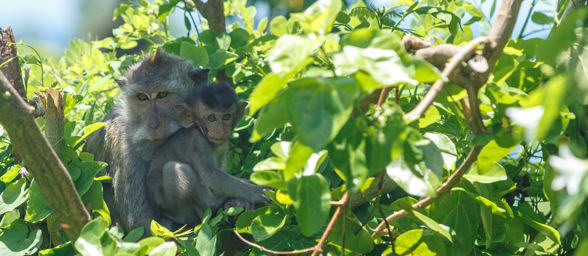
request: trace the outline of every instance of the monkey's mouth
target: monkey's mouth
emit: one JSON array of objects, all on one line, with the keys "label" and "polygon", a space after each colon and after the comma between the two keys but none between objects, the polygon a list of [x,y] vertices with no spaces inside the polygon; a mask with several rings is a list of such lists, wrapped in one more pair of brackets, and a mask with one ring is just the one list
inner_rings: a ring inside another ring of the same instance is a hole
[{"label": "monkey's mouth", "polygon": [[209,137],[210,144],[211,143],[217,146],[218,146],[222,144],[229,139],[227,138],[217,138]]}]

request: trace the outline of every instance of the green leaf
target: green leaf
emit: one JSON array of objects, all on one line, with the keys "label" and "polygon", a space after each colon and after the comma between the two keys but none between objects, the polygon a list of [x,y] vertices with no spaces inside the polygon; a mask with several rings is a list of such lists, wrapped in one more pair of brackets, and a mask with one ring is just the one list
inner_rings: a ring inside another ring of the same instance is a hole
[{"label": "green leaf", "polygon": [[195,46],[196,42],[191,38],[187,37],[181,37],[174,40],[168,41],[167,42],[163,44],[163,48],[166,52],[171,53],[182,56],[180,52],[181,52],[181,46],[183,43],[187,43],[190,45]]},{"label": "green leaf", "polygon": [[75,255],[76,253],[70,240],[70,242],[63,244],[59,245],[53,248],[43,250],[39,251],[39,255],[46,256],[52,256],[71,255]]},{"label": "green leaf", "polygon": [[219,49],[226,50],[224,51],[228,50],[231,44],[231,38],[228,34],[224,33],[223,34],[217,35],[216,40],[217,44],[219,47]]},{"label": "green leaf", "polygon": [[41,221],[45,219],[48,215],[52,213],[52,211],[44,197],[41,192],[37,184],[36,180],[33,180],[29,189],[29,194],[27,203],[27,207],[25,216],[25,220],[32,223],[36,223]]},{"label": "green leaf", "polygon": [[453,142],[447,135],[438,133],[425,133],[424,137],[425,137],[433,142],[441,152],[442,160],[443,158],[444,167],[448,170],[452,170],[457,160],[457,152],[455,144]]},{"label": "green leaf", "polygon": [[541,25],[544,25],[549,24],[553,22],[553,17],[548,16],[544,13],[540,11],[537,11],[532,14],[531,19],[534,23]]},{"label": "green leaf", "polygon": [[444,229],[441,225],[432,219],[425,215],[417,211],[410,211],[410,212],[414,217],[431,230],[436,233],[444,237],[450,241],[451,242],[452,242],[451,235],[450,235],[448,230]]},{"label": "green leaf", "polygon": [[[107,241],[102,241],[103,236],[108,236],[107,231],[109,224],[107,221],[100,217],[98,217],[85,225],[81,233],[79,238],[75,241],[74,245],[77,251],[84,255],[94,255],[97,253],[102,254],[106,253],[103,247],[102,243]],[[106,243],[104,246],[108,246]]]},{"label": "green leaf", "polygon": [[68,171],[75,173],[79,173],[79,177],[73,178],[73,174],[71,179],[74,179],[74,184],[77,190],[80,195],[84,195],[88,190],[94,181],[94,177],[103,169],[108,165],[102,162],[101,162],[73,162],[67,166]]},{"label": "green leaf", "polygon": [[[358,131],[358,133],[367,135],[365,147],[365,155],[367,166],[369,170],[368,176],[381,172],[393,159],[402,154],[403,147],[405,136],[406,124],[403,118],[403,111],[398,107],[383,106],[384,112],[380,119],[385,120],[382,125],[376,125],[367,127],[366,131]],[[354,154],[353,150],[349,153]]]},{"label": "green leaf", "polygon": [[313,78],[303,79],[293,82],[279,98],[286,103],[289,107],[287,114],[289,120],[298,136],[301,143],[310,147],[316,152],[322,149],[328,142],[332,140],[347,121],[352,110],[352,106],[358,95],[358,87],[355,80],[344,78],[331,79]]},{"label": "green leaf", "polygon": [[[0,177],[0,181],[4,183],[9,183],[13,181],[19,174],[22,167],[18,165],[15,165],[14,167],[9,170]],[[0,216],[2,213],[0,209],[0,211]],[[0,208],[1,210],[1,206]]]},{"label": "green leaf", "polygon": [[[314,40],[304,36],[296,35],[284,35],[276,41],[275,45],[268,53],[268,62],[270,67],[273,72],[284,76],[290,73],[295,73],[305,66],[311,63],[312,59],[310,59],[311,54],[321,45],[321,41]],[[291,49],[297,49],[294,51]]]},{"label": "green leaf", "polygon": [[[588,56],[588,52],[585,50],[588,45],[588,28],[576,28],[574,31],[577,38],[578,38],[569,50],[558,56],[558,64],[564,64],[568,70],[567,74],[568,76],[568,87],[571,95],[573,96],[584,105],[588,105],[588,63],[586,63]],[[581,9],[584,11],[587,9]]]},{"label": "green leaf", "polygon": [[283,77],[275,73],[270,73],[264,77],[261,81],[253,91],[249,99],[250,104],[249,107],[249,115],[253,115],[260,109],[264,106],[267,105],[284,86],[289,78],[289,76]]},{"label": "green leaf", "polygon": [[331,32],[334,23],[338,15],[342,8],[342,1],[338,0],[319,0],[314,3],[310,6],[302,13],[294,13],[289,15],[300,24],[306,34],[318,34],[325,35]]},{"label": "green leaf", "polygon": [[[402,234],[396,238],[395,245],[395,253],[398,255],[415,255],[424,256],[445,255],[445,246],[441,240],[437,236],[425,235],[424,229],[413,229]],[[383,254],[389,255],[387,250]]]},{"label": "green leaf", "polygon": [[[336,67],[335,71],[337,75],[350,75],[360,71],[367,72],[375,81],[384,86],[390,86],[405,83],[416,85],[417,81],[414,78],[414,71],[406,67],[401,58],[396,51],[392,50],[375,48],[361,48],[353,46],[343,46],[342,52],[333,54],[333,62]],[[369,88],[365,88],[367,91]]]},{"label": "green leaf", "polygon": [[[588,9],[584,9],[580,8],[566,17],[557,27],[553,29],[552,34],[545,42],[539,45],[537,52],[537,61],[542,61],[551,66],[555,67],[556,56],[566,49],[572,46],[577,40],[577,36],[574,29],[577,25],[579,21],[583,21],[588,15]],[[579,51],[585,56],[585,51]],[[569,60],[565,60],[567,63]]]},{"label": "green leaf", "polygon": [[[366,141],[363,136],[364,130],[360,127],[362,124],[360,120],[352,119],[347,122],[333,141],[327,145],[328,153],[331,162],[337,169],[343,173],[348,190],[352,192],[358,192],[364,182],[369,175],[369,170],[367,166],[366,145]],[[377,148],[377,144],[376,146],[372,146],[372,148]],[[385,134],[390,136],[390,133]],[[389,141],[385,141],[384,144],[388,142]]]},{"label": "green leaf", "polygon": [[216,252],[216,243],[217,237],[212,235],[212,231],[210,227],[207,223],[204,223],[198,234],[197,240],[196,243],[196,248],[199,253],[200,256],[214,256]]},{"label": "green leaf", "polygon": [[497,163],[484,173],[480,173],[476,162],[470,168],[467,173],[463,177],[473,182],[489,183],[506,180],[508,178],[505,169],[501,165]]},{"label": "green leaf", "polygon": [[0,195],[0,215],[11,211],[25,202],[29,196],[29,190],[26,189],[26,179],[20,179],[16,181],[8,184],[4,190]]},{"label": "green leaf", "polygon": [[335,224],[328,238],[328,242],[336,245],[342,247],[344,242],[345,249],[351,251],[355,255],[364,255],[372,251],[374,247],[370,233],[365,226],[361,225],[361,222],[356,218],[346,214],[345,213],[344,218],[339,218]]},{"label": "green leaf", "polygon": [[418,120],[418,124],[419,128],[424,128],[430,125],[437,123],[440,119],[440,114],[436,107],[432,106],[431,106],[429,107],[428,107],[423,116]]},{"label": "green leaf", "polygon": [[[177,245],[173,242],[166,242],[153,249],[149,255],[152,256],[172,256],[176,255],[177,249]],[[204,254],[199,254],[202,255],[206,255]]]},{"label": "green leaf", "polygon": [[306,78],[294,82],[268,104],[261,113],[254,129],[251,140],[258,140],[263,135],[288,122],[292,124],[294,131],[298,134],[300,143],[309,146],[315,152],[319,151],[331,140],[335,137],[347,120],[352,110],[352,105],[358,95],[358,86],[354,79],[342,78],[330,79],[316,78]]},{"label": "green leaf", "polygon": [[271,157],[257,163],[254,167],[253,170],[255,172],[265,171],[276,170],[284,170],[286,165],[286,161],[284,159],[276,157]]},{"label": "green leaf", "polygon": [[196,46],[192,43],[188,42],[182,42],[180,48],[180,53],[179,51],[180,56],[181,56],[192,61],[193,65],[197,67],[205,67],[208,65],[209,61],[209,57],[207,52],[205,48],[203,47]]},{"label": "green leaf", "polygon": [[[289,153],[289,157],[286,163],[286,167],[284,170],[284,177],[287,181],[294,176],[294,174],[298,173],[300,169],[306,165],[310,157],[314,151],[309,147],[298,142],[295,142],[291,148]],[[311,173],[306,173],[304,175],[314,173],[314,170],[311,170]]]},{"label": "green leaf", "polygon": [[143,227],[139,227],[132,230],[127,234],[123,240],[123,241],[128,242],[135,242],[137,241],[143,236],[145,228]]},{"label": "green leaf", "polygon": [[545,221],[537,220],[541,218],[535,213],[531,207],[521,206],[523,207],[513,207],[513,210],[515,210],[515,216],[523,222],[547,237],[557,244],[561,245],[560,235],[558,231],[552,227],[543,223]]},{"label": "green leaf", "polygon": [[251,224],[251,232],[256,241],[262,241],[268,239],[281,229],[284,225],[286,220],[286,216],[281,217],[276,215],[261,215],[254,218]]},{"label": "green leaf", "polygon": [[0,255],[13,256],[34,255],[39,249],[43,241],[42,234],[41,230],[36,229],[29,233],[28,230],[29,230],[27,226],[23,224],[18,224],[11,227],[3,231],[0,235]]},{"label": "green leaf", "polygon": [[245,211],[240,215],[235,224],[235,230],[239,232],[240,233],[251,233],[250,226],[253,220],[254,219],[258,216],[262,214],[263,213],[257,213],[254,211]]},{"label": "green leaf", "polygon": [[[254,171],[250,178],[251,181],[256,184],[276,189],[280,189],[287,190],[288,185],[280,173],[273,171]],[[261,163],[260,161],[256,167]],[[262,161],[263,162],[266,160]]]},{"label": "green leaf", "polygon": [[283,36],[283,35],[288,33],[287,23],[287,19],[283,16],[278,16],[273,18],[270,24],[270,29],[272,34],[279,37]]},{"label": "green leaf", "polygon": [[329,186],[327,182],[323,176],[319,174],[312,174],[314,175],[297,177],[290,180],[288,192],[294,203],[298,225],[305,236],[310,236],[322,229],[329,216],[331,196]]},{"label": "green leaf", "polygon": [[167,239],[175,237],[175,234],[171,231],[154,220],[152,220],[150,224],[150,228],[151,232],[152,235],[163,238],[163,239]]},{"label": "green leaf", "polygon": [[0,227],[1,229],[5,229],[9,227],[11,224],[17,220],[19,220],[21,215],[19,210],[18,208],[4,214],[0,222]]},{"label": "green leaf", "polygon": [[[102,183],[99,181],[94,180],[94,181],[86,193],[82,197],[82,202],[89,202],[91,206],[92,214],[93,217],[101,216],[110,223],[111,221],[110,212],[103,198]],[[140,237],[133,241],[133,242],[138,240]]]},{"label": "green leaf", "polygon": [[435,202],[431,212],[431,218],[439,223],[449,227],[450,234],[452,235],[453,244],[449,247],[451,252],[447,255],[468,255],[473,248],[477,235],[477,230],[480,219],[479,209],[473,198],[463,191],[455,191],[450,194],[445,195]]},{"label": "green leaf", "polygon": [[498,161],[502,159],[516,147],[520,142],[520,138],[517,138],[517,136],[504,136],[501,140],[501,144],[497,143],[497,140],[493,140],[482,148],[477,161],[478,173],[483,174],[489,171]]},{"label": "green leaf", "polygon": [[245,46],[248,43],[250,35],[245,29],[241,28],[238,28],[234,30],[229,34],[231,40],[230,41],[230,46],[233,48],[237,48]]},{"label": "green leaf", "polygon": [[143,248],[147,248],[145,251],[145,255],[148,255],[153,250],[166,242],[166,241],[159,237],[149,237],[144,239],[143,239],[138,242],[141,247]]},{"label": "green leaf", "polygon": [[292,143],[289,141],[281,141],[274,143],[270,148],[272,153],[276,155],[278,157],[284,160],[286,160],[289,158],[289,154],[291,147]]}]

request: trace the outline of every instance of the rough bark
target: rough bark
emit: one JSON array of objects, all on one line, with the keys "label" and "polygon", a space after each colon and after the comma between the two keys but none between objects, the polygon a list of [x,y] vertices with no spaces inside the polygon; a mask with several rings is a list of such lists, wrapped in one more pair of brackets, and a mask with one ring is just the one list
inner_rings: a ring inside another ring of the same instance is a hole
[{"label": "rough bark", "polygon": [[23,100],[9,82],[2,72],[0,72],[0,122],[9,135],[13,144],[19,148],[23,158],[27,165],[29,173],[37,180],[40,189],[56,217],[70,240],[75,241],[79,236],[82,229],[91,219],[76,190],[73,182],[65,167],[42,132],[34,118],[32,113],[34,109]]},{"label": "rough bark", "polygon": [[[5,73],[8,80],[13,86],[21,97],[26,101],[27,97],[23,82],[21,73],[20,64],[17,57],[18,53],[15,45],[8,46],[8,43],[15,43],[14,34],[13,36],[12,28],[9,26],[4,29],[0,28],[0,71]],[[14,158],[16,163],[21,163],[22,159],[19,152],[17,148],[13,144],[12,149]]]},{"label": "rough bark", "polygon": [[15,45],[8,46],[8,43],[15,43],[14,35],[13,34],[12,29],[9,25],[6,29],[0,29],[0,65],[7,62],[0,70],[3,72],[10,83],[16,90],[21,97],[26,101],[27,97],[23,82],[20,64],[17,57],[18,53]]},{"label": "rough bark", "polygon": [[200,0],[196,0],[195,3],[196,7],[208,22],[209,28],[219,34],[226,32],[226,26],[224,12],[224,0],[210,0],[205,3]]}]

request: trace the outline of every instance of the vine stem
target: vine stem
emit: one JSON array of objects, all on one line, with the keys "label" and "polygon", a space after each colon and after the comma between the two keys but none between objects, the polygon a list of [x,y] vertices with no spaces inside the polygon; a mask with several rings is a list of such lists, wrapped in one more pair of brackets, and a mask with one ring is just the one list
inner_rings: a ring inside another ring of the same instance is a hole
[{"label": "vine stem", "polygon": [[[427,197],[423,198],[413,205],[411,206],[415,210],[419,210],[424,208],[428,206],[437,200],[442,196],[450,191],[451,189],[461,178],[476,160],[483,146],[474,145],[468,154],[464,161],[456,170],[437,190],[437,197]],[[372,234],[372,238],[375,238],[376,236],[385,234],[388,225],[386,223],[390,223],[394,222],[407,215],[409,213],[404,209],[395,212],[387,217],[374,229],[374,233]]]}]

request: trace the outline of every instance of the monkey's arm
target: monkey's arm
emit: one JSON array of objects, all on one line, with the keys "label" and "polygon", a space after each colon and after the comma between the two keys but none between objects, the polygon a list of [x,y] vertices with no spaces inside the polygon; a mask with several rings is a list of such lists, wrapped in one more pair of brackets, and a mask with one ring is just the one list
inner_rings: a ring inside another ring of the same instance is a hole
[{"label": "monkey's arm", "polygon": [[235,177],[218,168],[215,163],[211,149],[206,139],[199,133],[193,133],[194,137],[192,140],[194,142],[193,153],[192,151],[193,156],[185,159],[186,163],[193,168],[202,185],[211,189],[227,198],[242,198],[250,201],[256,204],[266,204],[270,202],[263,192],[263,187],[252,184],[247,181]]}]

